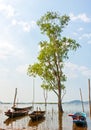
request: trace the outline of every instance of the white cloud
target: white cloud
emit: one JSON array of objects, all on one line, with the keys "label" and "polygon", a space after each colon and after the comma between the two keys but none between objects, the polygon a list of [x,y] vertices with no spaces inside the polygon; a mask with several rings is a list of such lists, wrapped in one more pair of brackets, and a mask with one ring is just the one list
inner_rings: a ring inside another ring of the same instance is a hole
[{"label": "white cloud", "polygon": [[79,31],[83,31],[84,30],[81,26],[78,30]]},{"label": "white cloud", "polygon": [[91,38],[91,33],[87,33],[83,34],[80,38],[79,36],[79,39],[88,38],[88,39]]},{"label": "white cloud", "polygon": [[91,41],[86,42],[89,44],[91,44]]},{"label": "white cloud", "polygon": [[0,43],[0,59],[5,59],[10,56],[15,56],[20,57],[18,56],[23,55],[23,51],[22,50],[15,47],[12,43],[3,41],[1,42]]},{"label": "white cloud", "polygon": [[91,18],[88,17],[85,13],[81,14],[80,14],[76,16],[72,13],[69,14],[69,15],[72,21],[79,20],[80,20],[87,23],[90,22],[91,22]]},{"label": "white cloud", "polygon": [[77,73],[74,72],[77,70],[77,65],[73,64],[69,62],[67,62],[66,61],[64,70],[67,77],[72,78],[76,78],[77,77]]},{"label": "white cloud", "polygon": [[0,68],[0,74],[5,74],[9,72],[10,71],[6,68],[2,68],[4,67]]},{"label": "white cloud", "polygon": [[79,35],[79,32],[83,31],[85,29],[81,27],[77,29],[77,32],[73,32],[74,37],[75,36]]},{"label": "white cloud", "polygon": [[[1,1],[0,3],[0,12],[5,15],[6,18],[10,19],[13,26],[17,26],[17,25],[21,27],[23,28],[21,29],[25,32],[29,32],[32,28],[35,28],[36,24],[36,22],[34,21],[27,22],[22,20],[17,20],[13,18],[17,15],[19,15],[19,13],[16,13],[14,7],[13,9],[12,5],[8,4],[7,5],[2,3]],[[21,16],[20,15],[20,17],[21,17]]]},{"label": "white cloud", "polygon": [[67,76],[67,77],[71,78],[75,78],[79,77],[79,73],[80,74],[86,77],[90,77],[91,75],[91,69],[88,68],[84,66],[79,66],[70,62],[66,62],[65,65],[64,71]]},{"label": "white cloud", "polygon": [[79,33],[73,32],[73,35],[77,36],[78,34]]},{"label": "white cloud", "polygon": [[22,74],[26,74],[27,72],[28,65],[21,65],[17,67],[16,70],[18,72]]},{"label": "white cloud", "polygon": [[15,14],[14,8],[10,5],[8,4],[9,5],[1,4],[0,5],[0,12],[4,13],[7,18],[13,17]]},{"label": "white cloud", "polygon": [[80,66],[78,69],[83,75],[88,77],[91,76],[91,70],[84,66]]},{"label": "white cloud", "polygon": [[36,24],[36,22],[34,21],[28,22],[30,23],[20,20],[22,21],[19,21],[15,19],[12,20],[12,25],[15,26],[19,25],[20,26],[21,26],[24,32],[28,32],[33,28],[35,28]]},{"label": "white cloud", "polygon": [[11,53],[14,49],[14,48],[10,43],[6,42],[1,42],[0,45],[0,59],[4,59],[11,54]]},{"label": "white cloud", "polygon": [[82,37],[90,38],[91,37],[91,33],[86,33],[88,34],[83,34]]}]

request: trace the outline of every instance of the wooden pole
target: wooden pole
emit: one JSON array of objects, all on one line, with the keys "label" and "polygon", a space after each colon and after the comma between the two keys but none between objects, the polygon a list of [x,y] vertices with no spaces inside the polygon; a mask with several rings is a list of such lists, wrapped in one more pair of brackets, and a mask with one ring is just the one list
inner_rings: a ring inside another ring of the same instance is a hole
[{"label": "wooden pole", "polygon": [[48,90],[44,89],[42,90],[44,90],[44,94],[45,104],[45,109],[46,111],[47,102],[48,94]]},{"label": "wooden pole", "polygon": [[88,79],[88,83],[89,91],[89,108],[90,118],[91,116],[91,98],[90,91],[91,93],[90,84],[90,79]]},{"label": "wooden pole", "polygon": [[16,104],[16,100],[17,92],[17,87],[15,90],[15,94],[14,99],[13,106],[14,108]]},{"label": "wooden pole", "polygon": [[35,95],[35,79],[33,77],[33,102],[32,105],[34,109],[34,105]]},{"label": "wooden pole", "polygon": [[82,105],[82,109],[84,113],[84,108],[82,95],[81,88],[80,89],[80,93]]}]

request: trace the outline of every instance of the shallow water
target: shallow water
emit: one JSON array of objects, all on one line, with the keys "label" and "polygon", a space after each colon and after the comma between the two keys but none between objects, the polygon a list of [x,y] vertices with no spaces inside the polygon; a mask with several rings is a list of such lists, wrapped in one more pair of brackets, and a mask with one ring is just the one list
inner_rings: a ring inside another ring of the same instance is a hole
[{"label": "shallow water", "polygon": [[[91,119],[89,117],[89,108],[87,104],[83,107],[85,107],[85,111],[87,115],[87,122],[88,126],[87,128],[77,127],[74,125],[73,126],[72,118],[68,116],[69,113],[73,113],[78,111],[82,111],[81,104],[77,105],[78,104],[63,104],[64,113],[62,117],[62,121],[61,119],[60,123],[58,119],[57,104],[48,104],[46,108],[46,111],[45,118],[42,118],[44,119],[36,122],[32,122],[29,116],[21,117],[20,118],[8,119],[8,117],[4,115],[4,112],[8,110],[10,107],[11,109],[11,104],[1,104],[0,107],[0,128],[6,129],[7,130],[11,129],[12,130],[18,129],[19,130],[25,130],[23,129],[30,130],[91,130]],[[36,111],[37,107],[39,107],[43,110],[45,110],[45,108],[44,104],[36,104],[34,108]],[[26,106],[30,106],[30,104],[25,104],[27,105],[22,104],[21,106],[23,107]]]}]

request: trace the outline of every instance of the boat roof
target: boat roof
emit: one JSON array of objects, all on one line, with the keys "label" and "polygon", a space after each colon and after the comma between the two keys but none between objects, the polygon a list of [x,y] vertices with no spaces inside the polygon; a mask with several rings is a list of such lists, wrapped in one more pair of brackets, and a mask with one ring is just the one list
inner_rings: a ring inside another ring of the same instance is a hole
[{"label": "boat roof", "polygon": [[86,117],[86,113],[82,112],[78,112],[74,113],[74,115],[79,116],[81,116]]}]

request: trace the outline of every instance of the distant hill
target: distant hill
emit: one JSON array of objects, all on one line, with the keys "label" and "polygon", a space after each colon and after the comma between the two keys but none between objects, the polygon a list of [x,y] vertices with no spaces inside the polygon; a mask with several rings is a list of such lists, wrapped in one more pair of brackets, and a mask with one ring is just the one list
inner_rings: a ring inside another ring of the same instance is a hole
[{"label": "distant hill", "polygon": [[[71,100],[73,101],[63,102],[63,104],[81,104],[82,103],[81,100]],[[17,103],[20,104],[33,104],[31,102],[19,102],[21,103]],[[4,102],[0,101],[0,104],[13,104],[10,102]],[[45,104],[45,102],[35,102],[34,104]],[[57,104],[57,102],[47,102],[47,104]],[[88,104],[88,101],[83,101],[84,104]]]},{"label": "distant hill", "polygon": [[68,103],[73,103],[78,104],[82,102],[79,100],[73,100]]},{"label": "distant hill", "polygon": [[0,101],[0,104],[4,103]]},{"label": "distant hill", "polygon": [[[65,102],[63,103],[70,104],[78,104],[82,103],[81,100],[71,100],[73,101]],[[83,101],[83,103],[87,104],[89,102],[87,101]]]}]

